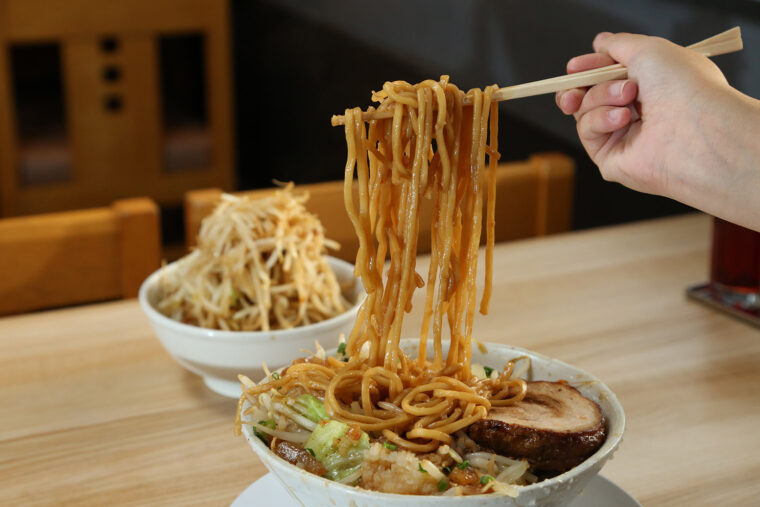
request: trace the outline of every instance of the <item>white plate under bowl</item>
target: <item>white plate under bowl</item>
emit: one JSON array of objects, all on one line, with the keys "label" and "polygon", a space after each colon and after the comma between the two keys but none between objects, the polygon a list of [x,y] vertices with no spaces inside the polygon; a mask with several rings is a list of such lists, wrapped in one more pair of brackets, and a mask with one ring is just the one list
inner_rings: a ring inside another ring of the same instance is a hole
[{"label": "white plate under bowl", "polygon": [[[576,498],[567,507],[642,507],[640,503],[613,482],[600,475],[595,475]],[[267,473],[253,483],[234,500],[230,507],[257,507],[261,505],[262,499],[266,499],[268,505],[280,507],[302,507],[303,505],[286,490],[278,479],[271,473]]]},{"label": "white plate under bowl", "polygon": [[169,354],[183,367],[201,376],[211,390],[228,397],[239,398],[242,392],[236,375],[243,374],[255,379],[263,377],[262,361],[266,361],[269,368],[274,369],[287,365],[294,359],[305,354],[300,350],[314,350],[316,339],[324,348],[336,347],[341,334],[348,335],[353,326],[360,305],[364,297],[364,291],[360,280],[354,276],[354,265],[339,259],[328,256],[328,261],[341,286],[351,286],[344,291],[344,296],[352,305],[346,312],[323,321],[290,329],[267,331],[226,331],[202,328],[173,320],[155,309],[160,296],[159,280],[163,274],[176,268],[176,263],[172,263],[151,274],[141,286],[138,297],[142,309],[147,316],[156,335]]},{"label": "white plate under bowl", "polygon": [[[548,507],[566,507],[574,501],[611,456],[621,441],[625,426],[625,414],[615,394],[601,381],[587,372],[563,362],[519,347],[490,343],[485,353],[474,347],[471,361],[501,370],[508,362],[521,356],[531,357],[531,367],[526,380],[566,381],[577,388],[582,394],[598,403],[606,420],[608,435],[602,446],[591,456],[577,466],[555,477],[530,485],[518,487],[518,498],[506,497],[498,494],[476,495],[459,497],[406,495],[381,493],[343,485],[309,473],[279,458],[254,435],[250,425],[243,425],[243,432],[250,445],[267,469],[275,475],[292,495],[306,505],[344,507]],[[412,357],[416,357],[418,339],[407,339],[401,341],[401,348]],[[433,351],[432,341],[426,350]],[[448,348],[448,343],[444,342],[444,353]],[[327,353],[335,355],[334,350]]]}]

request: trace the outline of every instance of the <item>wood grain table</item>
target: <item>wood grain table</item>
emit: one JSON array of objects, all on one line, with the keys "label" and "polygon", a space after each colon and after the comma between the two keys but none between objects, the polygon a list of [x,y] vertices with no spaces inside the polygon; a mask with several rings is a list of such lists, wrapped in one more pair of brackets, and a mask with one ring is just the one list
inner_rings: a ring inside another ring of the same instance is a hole
[{"label": "wood grain table", "polygon": [[[492,314],[478,318],[474,335],[481,340],[515,344],[567,361],[598,375],[617,393],[627,413],[627,432],[615,457],[602,472],[645,505],[760,505],[760,330],[686,299],[683,288],[707,277],[710,219],[702,215],[690,215],[498,245],[496,252]],[[242,437],[233,436],[234,401],[209,392],[198,377],[183,370],[159,345],[135,299],[0,319],[0,505],[227,505],[265,471]],[[411,335],[420,320],[419,303],[407,319],[407,335]]]}]

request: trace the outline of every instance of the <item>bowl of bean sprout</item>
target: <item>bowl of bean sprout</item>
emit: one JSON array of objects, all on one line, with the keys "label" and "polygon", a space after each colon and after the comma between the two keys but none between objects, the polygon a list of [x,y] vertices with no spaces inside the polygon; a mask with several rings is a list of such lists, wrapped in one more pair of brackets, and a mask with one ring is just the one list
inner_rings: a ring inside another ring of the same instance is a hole
[{"label": "bowl of bean sprout", "polygon": [[298,350],[313,349],[316,341],[328,347],[336,346],[341,335],[349,333],[364,295],[361,281],[354,277],[354,265],[326,254],[328,249],[337,247],[325,235],[319,219],[304,208],[308,196],[298,195],[289,186],[261,199],[224,195],[219,205],[202,223],[197,248],[186,256],[157,270],[142,283],[138,298],[142,308],[161,343],[180,365],[201,376],[211,390],[230,397],[240,397],[238,373],[260,377],[267,368],[277,369],[303,353]]}]

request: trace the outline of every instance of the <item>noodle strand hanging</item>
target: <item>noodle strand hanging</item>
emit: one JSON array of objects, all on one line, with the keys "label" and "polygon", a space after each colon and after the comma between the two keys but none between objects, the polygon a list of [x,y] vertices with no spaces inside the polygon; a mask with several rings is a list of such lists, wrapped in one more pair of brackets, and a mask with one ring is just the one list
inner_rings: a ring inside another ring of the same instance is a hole
[{"label": "noodle strand hanging", "polygon": [[[511,377],[511,368],[482,380],[472,375],[470,366],[472,325],[476,306],[477,260],[485,207],[486,253],[486,283],[479,310],[486,314],[491,293],[492,253],[494,241],[495,168],[499,157],[497,149],[497,109],[492,97],[496,87],[469,90],[465,95],[443,75],[439,81],[429,80],[413,85],[403,81],[386,82],[373,96],[378,111],[393,111],[392,118],[363,122],[360,108],[345,110],[345,134],[348,153],[345,168],[345,206],[360,243],[354,271],[362,279],[367,295],[345,347],[347,362],[324,358],[292,365],[276,380],[246,387],[244,397],[251,399],[274,388],[281,396],[292,392],[305,392],[323,399],[328,416],[382,437],[394,445],[419,453],[431,452],[451,442],[454,433],[485,417],[492,406],[501,406],[521,400],[527,391],[525,381]],[[417,358],[411,357],[399,346],[404,316],[410,310],[413,291],[427,285]],[[434,213],[431,229],[431,253],[427,276],[415,272],[420,206],[423,199],[432,198]],[[444,356],[443,338],[447,330],[451,342]],[[358,201],[351,190],[355,178],[358,184]],[[462,105],[467,95],[472,105]],[[428,339],[432,339],[432,350],[428,351]]]}]

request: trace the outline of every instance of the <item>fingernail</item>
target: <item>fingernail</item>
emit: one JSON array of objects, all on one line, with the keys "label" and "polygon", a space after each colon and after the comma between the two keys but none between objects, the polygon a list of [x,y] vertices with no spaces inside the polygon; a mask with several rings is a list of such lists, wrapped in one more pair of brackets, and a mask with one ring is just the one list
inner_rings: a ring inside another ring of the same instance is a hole
[{"label": "fingernail", "polygon": [[613,123],[618,123],[621,119],[623,112],[623,110],[619,108],[615,108],[615,109],[610,110],[607,114],[609,120]]},{"label": "fingernail", "polygon": [[624,95],[624,91],[629,82],[628,81],[624,81],[615,84],[612,91],[614,95],[618,97],[622,97]]}]

